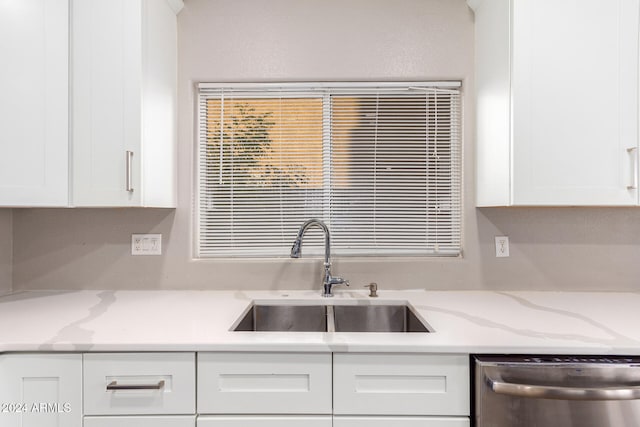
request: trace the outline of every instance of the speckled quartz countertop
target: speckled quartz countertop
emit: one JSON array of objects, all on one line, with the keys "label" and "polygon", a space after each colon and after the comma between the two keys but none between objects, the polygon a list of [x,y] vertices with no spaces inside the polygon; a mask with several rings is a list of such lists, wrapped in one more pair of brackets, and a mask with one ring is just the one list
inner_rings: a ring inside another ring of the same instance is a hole
[{"label": "speckled quartz countertop", "polygon": [[[76,291],[22,292],[0,298],[0,352],[19,351],[233,351],[372,352],[606,354],[640,355],[640,293],[434,291],[380,291],[378,299],[368,298],[365,292],[337,291],[334,299],[321,298],[316,291],[195,291]],[[303,302],[365,304],[407,301],[435,332],[426,334],[412,333],[231,332],[230,328],[252,301],[286,300],[290,303]]]}]

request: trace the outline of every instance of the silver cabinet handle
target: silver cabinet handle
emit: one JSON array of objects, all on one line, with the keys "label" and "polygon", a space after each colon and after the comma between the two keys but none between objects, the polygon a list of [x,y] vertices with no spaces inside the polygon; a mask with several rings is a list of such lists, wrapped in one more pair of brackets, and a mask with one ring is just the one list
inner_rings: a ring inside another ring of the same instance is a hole
[{"label": "silver cabinet handle", "polygon": [[626,187],[629,190],[633,190],[638,188],[638,158],[637,153],[638,147],[627,148],[627,152],[631,155],[632,166],[631,171],[632,177],[631,175],[631,180],[632,184]]},{"label": "silver cabinet handle", "polygon": [[106,390],[110,391],[123,390],[159,390],[164,388],[165,382],[164,380],[160,380],[157,384],[150,384],[130,385],[126,385],[118,384],[117,381],[113,381],[106,386]]},{"label": "silver cabinet handle", "polygon": [[129,192],[133,192],[134,190],[132,184],[132,163],[133,151],[126,151],[126,191]]},{"label": "silver cabinet handle", "polygon": [[567,400],[589,401],[596,400],[633,400],[640,399],[640,387],[636,386],[624,387],[572,388],[574,387],[552,386],[544,386],[525,384],[512,383],[495,380],[485,375],[486,381],[493,392],[500,394],[519,397],[544,399]]}]

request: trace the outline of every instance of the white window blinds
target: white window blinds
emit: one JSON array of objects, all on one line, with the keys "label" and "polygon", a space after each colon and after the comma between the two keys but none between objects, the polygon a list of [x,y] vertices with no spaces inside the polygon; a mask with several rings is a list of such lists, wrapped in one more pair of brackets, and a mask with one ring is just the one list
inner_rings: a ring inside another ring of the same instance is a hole
[{"label": "white window blinds", "polygon": [[[331,231],[332,250],[335,255],[425,255],[450,256],[460,254],[461,214],[461,167],[460,96],[458,83],[432,83],[388,84],[337,84],[241,85],[230,87],[202,84],[199,89],[198,124],[199,129],[196,257],[263,256],[287,256],[299,226],[308,218],[324,219]],[[315,242],[320,249],[321,236],[310,234],[305,239],[305,254]]]}]

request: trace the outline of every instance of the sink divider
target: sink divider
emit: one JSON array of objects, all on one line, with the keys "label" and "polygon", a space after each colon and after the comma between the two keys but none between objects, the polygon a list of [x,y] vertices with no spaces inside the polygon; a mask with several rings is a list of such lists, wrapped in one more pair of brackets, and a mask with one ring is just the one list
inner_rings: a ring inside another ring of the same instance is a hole
[{"label": "sink divider", "polygon": [[334,306],[332,305],[327,305],[326,307],[327,323],[327,332],[335,332],[335,323]]}]

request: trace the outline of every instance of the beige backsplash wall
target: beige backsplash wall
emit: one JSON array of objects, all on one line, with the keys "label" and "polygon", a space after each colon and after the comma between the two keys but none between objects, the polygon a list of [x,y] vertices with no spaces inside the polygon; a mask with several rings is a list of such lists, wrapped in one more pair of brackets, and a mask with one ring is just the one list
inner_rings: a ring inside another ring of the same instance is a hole
[{"label": "beige backsplash wall", "polygon": [[[464,87],[464,187],[464,257],[455,259],[421,258],[386,259],[338,258],[334,261],[335,273],[350,279],[356,287],[376,280],[382,288],[476,289],[571,289],[640,290],[640,209],[590,208],[474,209],[473,17],[464,0],[188,0],[179,17],[179,206],[176,210],[150,209],[14,209],[13,224],[13,289],[308,289],[319,288],[320,260],[191,260],[194,124],[193,83],[200,81],[223,82],[246,81],[410,80],[461,79]],[[130,234],[148,232],[163,233],[163,255],[156,257],[130,257]],[[511,257],[496,259],[493,248],[495,235],[508,235],[511,240]],[[2,275],[2,250],[0,246],[0,279]]]},{"label": "beige backsplash wall", "polygon": [[12,246],[13,238],[12,215],[12,209],[0,209],[0,295],[9,293],[12,289]]}]

